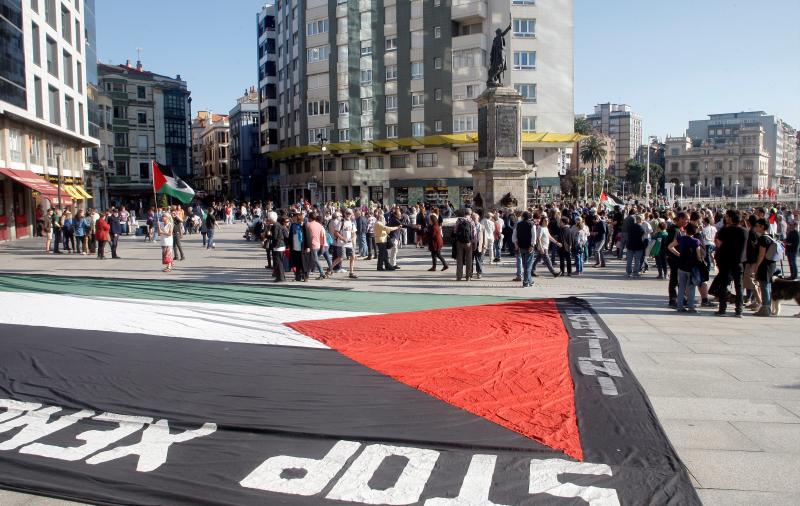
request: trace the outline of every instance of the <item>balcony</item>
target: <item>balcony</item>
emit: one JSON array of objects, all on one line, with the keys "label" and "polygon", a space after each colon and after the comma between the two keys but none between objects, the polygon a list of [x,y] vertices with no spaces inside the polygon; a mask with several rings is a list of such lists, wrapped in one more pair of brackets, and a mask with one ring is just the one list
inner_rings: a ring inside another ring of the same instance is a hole
[{"label": "balcony", "polygon": [[464,22],[479,22],[487,18],[487,4],[485,0],[453,0],[451,8],[451,18],[453,21]]},{"label": "balcony", "polygon": [[479,48],[483,50],[487,50],[487,40],[485,35],[481,33],[476,33],[474,34],[457,36],[452,38],[452,51],[467,49]]}]

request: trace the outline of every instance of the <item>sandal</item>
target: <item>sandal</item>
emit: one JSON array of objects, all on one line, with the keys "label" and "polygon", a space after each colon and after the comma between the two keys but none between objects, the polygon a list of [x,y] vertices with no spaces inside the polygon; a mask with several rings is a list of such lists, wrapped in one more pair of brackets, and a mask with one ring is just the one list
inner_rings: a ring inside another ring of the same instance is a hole
[{"label": "sandal", "polygon": [[353,273],[350,273],[349,276],[349,278],[354,279],[358,279],[358,276]]}]

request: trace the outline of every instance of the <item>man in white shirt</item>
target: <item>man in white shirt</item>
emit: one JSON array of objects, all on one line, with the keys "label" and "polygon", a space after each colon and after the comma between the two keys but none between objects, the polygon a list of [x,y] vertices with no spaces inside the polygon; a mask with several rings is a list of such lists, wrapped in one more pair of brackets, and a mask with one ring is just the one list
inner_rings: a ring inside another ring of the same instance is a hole
[{"label": "man in white shirt", "polygon": [[548,253],[550,244],[552,242],[560,248],[561,244],[550,235],[548,228],[548,220],[546,216],[542,216],[538,229],[535,250],[535,259],[532,268],[532,276],[536,278],[535,270],[539,261],[542,260],[555,279],[561,274],[555,270]]}]

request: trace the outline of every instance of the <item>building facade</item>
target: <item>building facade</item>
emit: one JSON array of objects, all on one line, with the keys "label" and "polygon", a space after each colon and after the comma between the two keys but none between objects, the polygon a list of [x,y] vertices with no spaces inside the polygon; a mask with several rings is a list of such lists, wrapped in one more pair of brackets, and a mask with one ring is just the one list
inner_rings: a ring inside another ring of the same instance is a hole
[{"label": "building facade", "polygon": [[233,197],[232,192],[230,164],[229,160],[230,134],[229,116],[211,113],[210,111],[201,111],[195,119],[197,126],[196,132],[199,149],[199,163],[200,171],[199,176],[195,175],[195,183],[202,192],[200,195],[209,195],[217,199]]},{"label": "building facade", "polygon": [[[276,21],[277,9],[275,3],[270,3],[263,6],[261,10],[257,15],[258,73],[259,99],[259,142],[264,182],[253,187],[262,189],[264,199],[278,202],[280,195],[280,172],[269,154],[277,150],[278,136],[277,65],[277,26]],[[252,195],[258,199],[258,191]]]},{"label": "building facade", "polygon": [[[543,4],[531,1],[509,0],[397,1],[315,0],[299,3],[281,0],[272,5],[275,25],[275,54],[263,53],[276,59],[276,149],[267,150],[279,166],[282,202],[310,199],[338,200],[361,197],[376,201],[441,205],[448,199],[456,204],[472,198],[472,178],[469,172],[477,155],[477,98],[485,88],[489,52],[495,29],[513,25],[506,38],[508,68],[503,81],[523,95],[522,125],[526,161],[536,170],[537,181],[529,177],[529,185],[559,191],[559,175],[565,173],[573,143],[573,0],[556,0]],[[268,119],[270,110],[269,86],[266,94]]]},{"label": "building facade", "polygon": [[237,99],[237,104],[229,112],[230,137],[229,148],[231,183],[231,193],[234,198],[247,200],[256,199],[260,200],[266,198],[265,187],[267,182],[265,177],[264,164],[264,158],[261,154],[259,140],[260,131],[259,114],[259,96],[254,86],[241,97]]},{"label": "building facade", "polygon": [[760,124],[738,127],[735,138],[728,138],[725,143],[718,143],[713,139],[693,139],[689,137],[670,137],[666,138],[665,163],[665,178],[667,182],[675,184],[676,195],[681,196],[680,187],[683,187],[684,196],[689,197],[698,193],[703,196],[717,196],[752,195],[762,189],[767,188],[771,156],[766,145],[766,133]]},{"label": "building facade", "polygon": [[631,107],[625,104],[618,104],[607,103],[595,105],[594,113],[586,116],[594,131],[614,138],[616,147],[616,159],[614,165],[609,167],[609,172],[620,177],[625,177],[625,165],[628,160],[635,159],[638,151],[642,144],[642,120],[640,116],[632,111]]},{"label": "building facade", "polygon": [[744,112],[709,115],[709,119],[690,121],[687,131],[687,136],[693,139],[697,144],[701,140],[706,140],[715,145],[724,145],[739,138],[739,129],[760,126],[764,131],[764,145],[769,155],[769,165],[768,178],[760,182],[765,185],[760,190],[773,190],[779,193],[794,192],[792,187],[797,174],[796,169],[797,131],[781,119],[773,115],[768,115],[763,111]]},{"label": "building facade", "polygon": [[80,2],[3,0],[0,12],[0,151],[0,240],[12,240],[34,234],[36,210],[56,206],[84,207],[92,201],[86,189],[84,148],[96,145],[99,141],[90,135],[87,122],[87,51],[84,27],[85,6]]},{"label": "building facade", "polygon": [[187,178],[190,172],[190,137],[191,100],[187,84],[178,76],[174,78],[146,71],[140,62],[133,66],[128,62],[121,65],[98,64],[99,88],[112,99],[111,122],[113,137],[113,171],[111,166],[107,181],[110,203],[117,205],[126,204],[140,210],[153,199],[153,186],[151,161],[155,160],[169,167],[178,177]]}]

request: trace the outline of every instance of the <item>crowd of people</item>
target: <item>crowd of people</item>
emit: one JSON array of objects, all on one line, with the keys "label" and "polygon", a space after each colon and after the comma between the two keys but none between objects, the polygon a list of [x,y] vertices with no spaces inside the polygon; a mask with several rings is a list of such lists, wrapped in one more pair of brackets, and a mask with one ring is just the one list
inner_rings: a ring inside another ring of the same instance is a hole
[{"label": "crowd of people", "polygon": [[[374,261],[377,272],[401,270],[398,251],[406,247],[426,248],[430,254],[432,271],[446,271],[455,263],[455,280],[468,282],[482,277],[486,264],[513,258],[517,270],[513,281],[533,287],[539,263],[554,277],[583,275],[587,267],[606,269],[609,258],[623,261],[626,278],[638,279],[650,272],[667,284],[668,305],[680,312],[696,313],[698,307],[718,307],[717,314],[725,315],[729,304],[734,306],[733,316],[741,316],[746,307],[759,316],[772,316],[772,285],[775,275],[787,280],[797,280],[798,212],[781,207],[742,210],[671,206],[658,202],[631,201],[614,206],[597,202],[561,204],[551,203],[522,210],[455,208],[449,203],[441,207],[422,204],[390,206],[350,201],[314,206],[304,201],[279,210],[270,203],[219,203],[149,209],[141,233],[146,241],[160,242],[164,271],[172,271],[174,262],[186,259],[181,241],[185,235],[200,234],[204,249],[215,249],[215,233],[221,224],[247,223],[246,237],[260,240],[267,254],[267,267],[276,282],[284,282],[290,272],[296,281],[331,278],[342,273],[355,280],[357,261]],[[48,209],[40,221],[46,250],[53,253],[95,254],[105,259],[105,246],[110,244],[111,258],[118,258],[119,236],[134,233],[138,227],[134,215],[123,208],[103,212],[93,209],[79,211]]]}]

